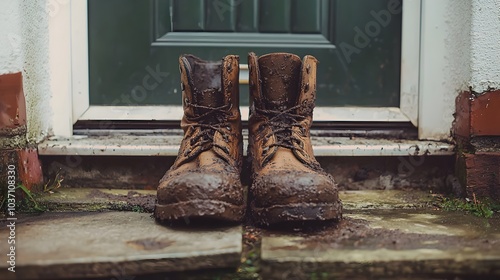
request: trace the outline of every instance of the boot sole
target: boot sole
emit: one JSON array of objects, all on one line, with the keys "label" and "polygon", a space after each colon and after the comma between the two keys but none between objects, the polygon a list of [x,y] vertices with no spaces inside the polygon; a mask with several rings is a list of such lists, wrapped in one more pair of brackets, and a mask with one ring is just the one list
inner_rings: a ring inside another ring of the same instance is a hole
[{"label": "boot sole", "polygon": [[189,201],[181,202],[170,204],[156,204],[154,215],[157,220],[164,221],[172,221],[182,219],[199,218],[217,219],[232,222],[238,222],[243,219],[245,212],[245,206],[240,206],[221,201],[213,200],[191,200]]},{"label": "boot sole", "polygon": [[261,225],[268,226],[274,224],[290,222],[315,221],[323,221],[338,220],[342,219],[342,204],[340,201],[335,203],[300,203],[284,205],[277,205],[269,207],[255,207],[253,202],[251,203],[250,208],[254,221]]}]

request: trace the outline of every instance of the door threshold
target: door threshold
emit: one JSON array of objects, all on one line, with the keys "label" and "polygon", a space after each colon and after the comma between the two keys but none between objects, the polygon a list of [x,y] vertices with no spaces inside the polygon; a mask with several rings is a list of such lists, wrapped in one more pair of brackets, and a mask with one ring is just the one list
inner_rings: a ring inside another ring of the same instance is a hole
[{"label": "door threshold", "polygon": [[[114,135],[106,136],[94,136],[76,135],[70,138],[52,137],[45,140],[38,145],[38,151],[40,155],[58,155],[103,156],[177,156],[180,143],[183,135],[153,136]],[[454,145],[446,142],[411,140],[338,137],[312,136],[311,139],[315,156],[447,156],[455,154]],[[244,152],[246,155],[246,148],[249,142],[244,138]]]}]

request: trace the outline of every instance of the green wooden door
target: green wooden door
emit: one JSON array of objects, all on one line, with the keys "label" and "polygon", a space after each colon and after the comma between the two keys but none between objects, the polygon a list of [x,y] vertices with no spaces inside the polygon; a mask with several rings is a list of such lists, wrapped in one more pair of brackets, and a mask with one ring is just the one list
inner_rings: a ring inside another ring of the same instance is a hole
[{"label": "green wooden door", "polygon": [[[179,84],[178,55],[188,52],[206,59],[218,60],[227,54],[239,54],[242,65],[247,63],[247,53],[253,51],[260,55],[272,52],[291,52],[302,56],[309,54],[316,56],[320,62],[318,70],[318,93],[317,106],[399,107],[400,91],[401,37],[401,4],[397,0],[89,0],[89,31],[90,105],[181,105]],[[248,104],[248,85],[241,85],[242,105]]]}]

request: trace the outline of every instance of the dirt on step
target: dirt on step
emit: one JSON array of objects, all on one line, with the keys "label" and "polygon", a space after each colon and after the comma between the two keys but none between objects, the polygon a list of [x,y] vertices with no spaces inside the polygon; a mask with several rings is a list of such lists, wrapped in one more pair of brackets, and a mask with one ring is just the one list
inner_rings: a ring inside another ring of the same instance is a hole
[{"label": "dirt on step", "polygon": [[154,210],[156,202],[156,195],[142,194],[136,191],[130,191],[125,195],[113,194],[104,192],[100,190],[92,190],[88,197],[91,198],[103,198],[108,200],[112,203],[113,202],[119,202],[126,203],[122,210],[136,210],[141,212],[145,212],[152,213]]},{"label": "dirt on step", "polygon": [[[480,250],[500,250],[500,240],[486,236],[458,236],[439,234],[426,234],[406,232],[402,230],[395,230],[380,228],[372,228],[365,220],[349,218],[345,218],[337,224],[332,223],[324,226],[305,229],[293,234],[304,238],[297,240],[296,249],[302,248],[311,250],[332,249],[377,249],[382,248],[394,250],[429,249],[440,249],[445,250],[462,249],[468,247]],[[285,248],[273,248],[276,250]]]}]

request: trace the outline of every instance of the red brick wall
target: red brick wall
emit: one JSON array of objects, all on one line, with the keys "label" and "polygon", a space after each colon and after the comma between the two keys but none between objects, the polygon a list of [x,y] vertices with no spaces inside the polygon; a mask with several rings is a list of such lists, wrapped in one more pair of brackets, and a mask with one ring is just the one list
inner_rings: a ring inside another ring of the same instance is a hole
[{"label": "red brick wall", "polygon": [[457,168],[458,177],[462,179],[462,183],[465,187],[467,196],[472,197],[486,197],[500,200],[500,91],[491,91],[480,95],[477,95],[470,92],[464,92],[459,95],[456,100],[456,111],[453,129],[458,148],[457,159],[466,159],[464,160],[457,160],[457,165],[462,165]]},{"label": "red brick wall", "polygon": [[26,107],[25,98],[23,93],[22,74],[20,73],[0,75],[0,131],[7,133],[11,129],[26,125]]},{"label": "red brick wall", "polygon": [[22,73],[0,75],[0,165],[1,177],[7,174],[4,169],[11,165],[16,166],[16,170],[17,184],[22,184],[30,189],[43,183],[43,177],[40,163],[36,149],[29,148],[26,139],[26,104],[23,90]]}]

